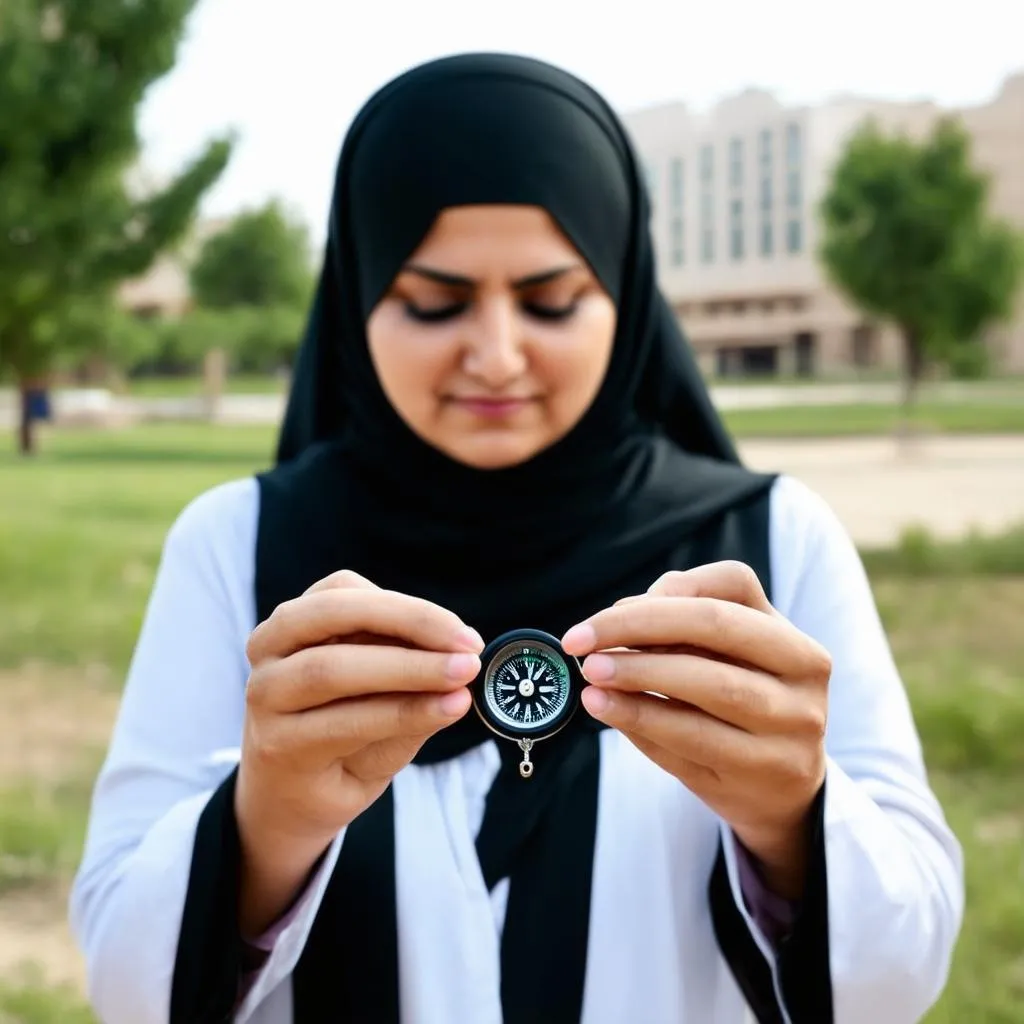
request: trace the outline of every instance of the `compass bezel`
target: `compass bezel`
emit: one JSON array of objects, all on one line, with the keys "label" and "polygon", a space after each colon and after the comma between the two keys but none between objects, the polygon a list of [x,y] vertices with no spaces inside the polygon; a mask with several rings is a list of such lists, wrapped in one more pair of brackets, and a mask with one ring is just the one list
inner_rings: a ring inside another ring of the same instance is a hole
[{"label": "compass bezel", "polygon": [[[481,654],[481,670],[472,686],[473,704],[480,718],[491,731],[504,738],[515,741],[524,739],[539,741],[555,735],[570,721],[578,708],[583,679],[577,658],[565,653],[557,638],[541,630],[524,628],[509,631],[491,641]],[[568,698],[560,711],[539,728],[516,729],[503,719],[497,718],[489,706],[486,692],[493,667],[499,659],[505,659],[507,648],[522,645],[538,645],[549,649],[566,664],[568,675]]]}]

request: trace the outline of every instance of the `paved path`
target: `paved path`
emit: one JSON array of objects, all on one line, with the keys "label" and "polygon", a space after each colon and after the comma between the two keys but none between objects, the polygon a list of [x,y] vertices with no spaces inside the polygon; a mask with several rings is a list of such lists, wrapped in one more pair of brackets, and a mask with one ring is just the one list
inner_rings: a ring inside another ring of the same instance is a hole
[{"label": "paved path", "polygon": [[[845,383],[810,382],[801,384],[715,384],[710,389],[716,406],[721,410],[756,409],[779,407],[861,404],[894,404],[899,401],[900,388],[896,382],[857,382]],[[68,422],[108,421],[113,422],[132,422],[147,420],[206,418],[208,411],[203,399],[197,396],[142,398],[116,395],[104,388],[59,390],[54,394],[53,403],[57,419]],[[217,418],[224,423],[277,423],[283,415],[285,401],[283,393],[271,394],[228,394],[221,398]],[[933,383],[928,386],[927,398],[938,401],[971,401],[1013,402],[1021,400],[1022,390],[1016,382],[982,381]],[[16,397],[11,388],[0,388],[0,422],[14,422]]]},{"label": "paved path", "polygon": [[[745,461],[755,468],[788,472],[802,479],[828,499],[860,545],[892,544],[905,527],[919,522],[937,536],[959,536],[974,526],[984,530],[1000,530],[1024,519],[1024,436],[996,437],[947,436],[918,441],[902,449],[890,438],[751,440],[741,445]],[[892,401],[894,384],[834,384],[822,383],[797,386],[763,385],[718,385],[712,390],[719,408],[766,407],[780,405]],[[107,391],[66,392],[62,397],[69,420],[126,420],[203,416],[200,399],[116,399]],[[219,420],[234,423],[278,422],[283,411],[282,395],[225,395]],[[944,397],[994,401],[1020,401],[1020,385],[995,382],[944,385]],[[0,390],[0,416],[13,396]]]},{"label": "paved path", "polygon": [[767,440],[747,441],[740,446],[743,458],[752,468],[787,472],[803,480],[827,499],[860,545],[883,545],[894,542],[905,527],[919,523],[937,536],[956,537],[975,527],[985,531],[997,531],[1024,520],[1024,436],[965,437],[917,439],[902,448],[892,439]]}]

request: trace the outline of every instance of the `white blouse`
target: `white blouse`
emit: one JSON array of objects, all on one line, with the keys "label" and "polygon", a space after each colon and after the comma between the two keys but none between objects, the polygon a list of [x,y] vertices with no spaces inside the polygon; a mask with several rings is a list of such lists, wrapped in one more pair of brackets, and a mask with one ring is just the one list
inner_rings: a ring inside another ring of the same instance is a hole
[{"label": "white blouse", "polygon": [[[96,785],[85,853],[71,896],[71,921],[86,958],[90,997],[103,1024],[161,1024],[168,1020],[172,979],[196,825],[207,799],[238,761],[248,672],[244,643],[255,624],[254,561],[259,495],[254,478],[217,486],[188,505],[168,534],[106,762]],[[819,497],[793,478],[779,477],[771,496],[770,544],[773,602],[782,614],[828,649],[835,663],[831,682],[825,820],[832,989],[836,1024],[911,1024],[923,1016],[942,991],[963,914],[962,853],[928,784],[910,709],[857,552],[842,525]],[[744,905],[731,832],[708,808],[612,729],[602,733],[598,817],[582,1024],[744,1024],[748,1011],[713,936],[707,895],[708,880],[721,836],[734,898],[763,954],[774,965],[773,952]],[[508,882],[487,891],[473,844],[500,757],[491,741],[444,764],[407,767],[394,780],[400,991],[403,1024],[501,1024],[499,953]],[[292,1020],[290,981],[344,838],[343,829],[234,1018],[249,1024],[287,1024]]]}]

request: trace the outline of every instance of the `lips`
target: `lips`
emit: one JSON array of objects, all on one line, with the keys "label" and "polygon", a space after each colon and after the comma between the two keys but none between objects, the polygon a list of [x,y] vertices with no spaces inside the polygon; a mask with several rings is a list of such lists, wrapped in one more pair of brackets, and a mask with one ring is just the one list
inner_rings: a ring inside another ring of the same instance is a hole
[{"label": "lips", "polygon": [[528,406],[534,400],[527,398],[502,398],[467,397],[450,399],[456,406],[476,416],[492,419],[505,418],[513,415]]}]

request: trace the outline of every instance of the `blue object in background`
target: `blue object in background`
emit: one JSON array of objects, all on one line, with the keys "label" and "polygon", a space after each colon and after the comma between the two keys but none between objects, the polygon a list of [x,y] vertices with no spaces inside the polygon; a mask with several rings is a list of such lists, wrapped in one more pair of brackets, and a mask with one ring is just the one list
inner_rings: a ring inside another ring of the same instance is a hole
[{"label": "blue object in background", "polygon": [[38,388],[27,391],[27,409],[29,421],[49,421],[52,416],[52,406],[48,389]]}]

